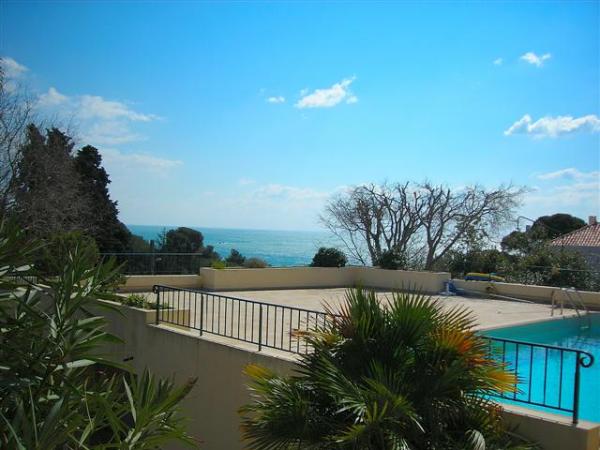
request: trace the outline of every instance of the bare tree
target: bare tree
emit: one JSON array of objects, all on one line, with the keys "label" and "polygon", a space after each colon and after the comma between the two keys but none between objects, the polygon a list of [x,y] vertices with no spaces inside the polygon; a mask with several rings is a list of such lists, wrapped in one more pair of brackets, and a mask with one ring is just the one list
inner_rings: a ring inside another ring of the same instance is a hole
[{"label": "bare tree", "polygon": [[384,182],[383,186],[374,184],[358,186],[330,201],[321,217],[321,222],[343,242],[351,256],[363,264],[370,258],[372,264],[376,265],[385,250],[393,250],[402,255],[406,256],[412,239],[421,227],[419,217],[424,204],[420,192],[411,189],[410,183],[390,185]]},{"label": "bare tree", "polygon": [[474,234],[484,239],[510,219],[522,191],[509,186],[489,191],[479,186],[471,186],[459,191],[454,191],[442,185],[433,185],[428,182],[418,184],[409,182],[392,184],[358,186],[330,201],[320,219],[343,243],[352,257],[364,264],[369,260],[375,266],[385,251],[393,251],[407,260],[428,270],[452,248]]},{"label": "bare tree", "polygon": [[21,153],[21,149],[25,138],[26,127],[33,119],[33,102],[23,91],[15,88],[10,88],[2,68],[0,59],[0,217],[4,216],[11,206],[14,199],[13,191],[17,168]]},{"label": "bare tree", "polygon": [[475,234],[481,239],[486,239],[496,232],[500,226],[511,220],[519,198],[523,191],[512,187],[501,186],[497,189],[487,190],[479,185],[469,186],[456,192],[442,185],[434,185],[426,181],[419,186],[426,204],[420,213],[420,222],[424,231],[425,247],[426,251],[424,265],[425,269],[429,270],[433,269],[436,263],[451,249],[466,238]]}]

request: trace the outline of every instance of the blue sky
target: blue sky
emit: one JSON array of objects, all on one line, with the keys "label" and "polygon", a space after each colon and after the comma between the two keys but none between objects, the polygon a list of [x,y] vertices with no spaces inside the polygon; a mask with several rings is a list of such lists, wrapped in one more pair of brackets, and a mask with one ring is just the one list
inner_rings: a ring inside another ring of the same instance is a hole
[{"label": "blue sky", "polygon": [[509,183],[530,187],[520,213],[531,216],[565,211],[583,217],[600,213],[600,14],[598,2],[415,3],[401,2],[304,3],[226,2],[84,2],[5,2],[0,3],[0,55],[5,58],[5,71],[17,84],[26,85],[37,99],[39,113],[69,125],[81,143],[91,143],[100,148],[113,181],[111,189],[125,223],[280,229],[318,229],[318,215],[329,196],[358,183],[428,179],[458,188],[475,182],[490,186]]}]

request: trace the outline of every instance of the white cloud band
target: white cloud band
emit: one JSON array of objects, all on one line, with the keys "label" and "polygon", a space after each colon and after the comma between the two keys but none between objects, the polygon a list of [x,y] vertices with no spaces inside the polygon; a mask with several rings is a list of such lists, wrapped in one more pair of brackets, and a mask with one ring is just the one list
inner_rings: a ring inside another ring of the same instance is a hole
[{"label": "white cloud band", "polygon": [[553,117],[547,116],[534,121],[530,115],[526,114],[520,119],[511,125],[504,133],[507,136],[517,134],[525,134],[540,138],[546,137],[555,138],[561,135],[582,131],[588,131],[592,133],[600,132],[600,118],[595,115],[588,115],[577,118],[570,116],[559,116]]}]

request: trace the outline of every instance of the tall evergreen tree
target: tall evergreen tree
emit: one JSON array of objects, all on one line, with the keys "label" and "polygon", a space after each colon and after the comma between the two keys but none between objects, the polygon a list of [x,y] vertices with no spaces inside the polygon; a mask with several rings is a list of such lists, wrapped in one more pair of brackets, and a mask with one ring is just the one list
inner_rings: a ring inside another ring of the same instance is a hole
[{"label": "tall evergreen tree", "polygon": [[91,235],[95,240],[101,252],[111,251],[118,252],[127,250],[131,238],[131,234],[124,224],[118,220],[118,213],[117,202],[111,200],[108,188],[110,181],[108,174],[102,166],[102,158],[99,152],[95,147],[88,145],[79,150],[74,159],[75,168],[80,178],[80,191],[82,196],[86,196],[89,200],[89,207],[86,213],[85,217]]},{"label": "tall evergreen tree", "polygon": [[28,125],[26,141],[21,150],[21,159],[19,163],[15,186],[16,213],[23,227],[33,235],[39,237],[46,237],[54,234],[77,230],[88,232],[90,226],[86,223],[85,214],[90,201],[80,189],[80,178],[76,172],[72,155],[73,143],[70,137],[56,128],[47,129],[45,137],[35,125]]}]

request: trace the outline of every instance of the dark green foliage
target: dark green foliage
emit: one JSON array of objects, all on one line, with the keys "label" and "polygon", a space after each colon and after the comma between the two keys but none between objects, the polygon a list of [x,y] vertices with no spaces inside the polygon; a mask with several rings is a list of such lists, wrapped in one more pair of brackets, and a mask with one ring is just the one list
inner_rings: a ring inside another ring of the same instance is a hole
[{"label": "dark green foliage", "polygon": [[495,273],[504,277],[510,282],[563,287],[573,287],[586,290],[600,290],[600,284],[597,274],[593,273],[582,254],[550,245],[550,241],[558,236],[578,229],[586,224],[580,219],[566,214],[555,214],[538,218],[531,227],[524,231],[515,230],[504,236],[501,242],[501,251],[494,249],[480,249],[475,245],[467,251],[451,251],[438,265],[439,270],[449,270],[453,276],[462,277],[468,272]]},{"label": "dark green foliage", "polygon": [[532,226],[525,231],[513,231],[502,239],[501,245],[503,250],[509,252],[515,252],[519,254],[526,254],[532,252],[537,247],[546,243],[551,240],[585,226],[585,222],[582,219],[566,214],[559,213],[548,216],[542,216],[535,220]]},{"label": "dark green foliage", "polygon": [[121,252],[127,250],[130,239],[130,232],[118,219],[118,211],[116,203],[111,200],[108,191],[109,177],[102,165],[102,159],[97,149],[91,146],[84,147],[74,155],[73,151],[74,145],[70,137],[56,128],[48,129],[44,136],[35,125],[29,125],[27,133],[27,139],[21,149],[21,158],[18,165],[18,175],[15,181],[15,214],[22,226],[33,236],[40,238],[49,238],[56,234],[73,231],[81,231],[94,238],[101,252]]},{"label": "dark green foliage", "polygon": [[527,233],[516,230],[503,237],[501,243],[501,247],[503,251],[508,252],[519,254],[525,254],[531,251],[535,244]]},{"label": "dark green foliage", "polygon": [[341,251],[335,248],[331,248],[321,247],[314,256],[311,265],[313,267],[344,267],[347,263],[347,259],[345,254]]},{"label": "dark green foliage", "polygon": [[97,253],[91,246],[66,238],[59,247],[65,253],[58,258],[64,265],[54,276],[43,279],[42,283],[18,289],[7,274],[40,275],[31,267],[43,244],[29,238],[14,225],[0,222],[0,363],[0,447],[19,450],[98,449],[156,449],[173,440],[194,443],[185,431],[178,404],[194,386],[194,379],[178,388],[169,380],[158,380],[147,372],[137,375],[127,373],[124,367],[108,358],[103,352],[107,345],[120,343],[118,339],[106,331],[106,318],[93,313],[101,308],[113,308],[97,299],[115,299],[110,287],[120,278],[119,269],[112,260],[96,265]]},{"label": "dark green foliage", "polygon": [[131,294],[126,297],[119,300],[121,303],[127,306],[131,306],[144,309],[148,309],[148,302],[147,298],[143,295],[139,294]]},{"label": "dark green foliage", "polygon": [[550,240],[578,229],[585,226],[585,222],[581,219],[568,214],[558,213],[548,216],[542,216],[535,220],[529,231],[532,236],[536,239]]},{"label": "dark green foliage", "polygon": [[487,250],[471,250],[464,253],[459,251],[451,251],[441,263],[445,270],[449,270],[454,277],[461,277],[470,272],[485,273],[489,273],[504,272],[510,264],[508,255],[496,249],[491,249]]},{"label": "dark green foliage", "polygon": [[45,244],[41,251],[41,255],[36,261],[36,270],[44,274],[53,275],[60,273],[68,262],[74,247],[80,247],[88,259],[85,263],[92,266],[100,263],[100,254],[95,240],[91,237],[79,231],[73,231],[66,233],[57,233],[44,240]]},{"label": "dark green foliage", "polygon": [[74,159],[75,168],[80,177],[80,194],[88,199],[89,206],[86,212],[85,218],[90,235],[95,239],[101,252],[122,252],[128,250],[131,234],[124,224],[118,220],[117,202],[110,199],[108,188],[110,181],[108,174],[102,166],[102,160],[101,156],[96,148],[88,145],[79,150]]},{"label": "dark green foliage", "polygon": [[27,132],[27,138],[21,150],[21,157],[14,186],[15,198],[14,212],[20,223],[32,236],[47,237],[54,234],[78,230],[87,232],[91,229],[86,221],[89,198],[81,193],[80,179],[76,171],[72,155],[73,143],[70,137],[55,128],[49,129],[44,136],[34,125],[29,125]]},{"label": "dark green foliage", "polygon": [[253,257],[252,258],[248,258],[244,263],[244,267],[247,268],[265,268],[269,266],[267,262],[261,258]]},{"label": "dark green foliage", "polygon": [[251,378],[252,402],[241,409],[244,436],[249,449],[313,449],[418,450],[479,449],[498,450],[528,448],[507,432],[498,407],[495,403],[482,397],[482,393],[512,392],[515,379],[502,365],[487,357],[487,343],[472,331],[474,319],[471,313],[461,308],[442,309],[440,302],[419,294],[394,293],[387,307],[382,306],[374,291],[349,290],[339,310],[329,312],[337,317],[317,330],[302,335],[315,350],[299,357],[299,370],[289,376],[280,376],[263,367],[252,365],[245,370]]},{"label": "dark green foliage", "polygon": [[225,260],[228,266],[243,266],[243,265],[246,260],[246,259],[238,250],[234,249],[232,249],[229,255]]},{"label": "dark green foliage", "polygon": [[600,288],[597,284],[597,280],[592,277],[585,258],[577,252],[544,246],[540,246],[534,251],[518,260],[510,269],[509,276],[511,281],[559,287],[574,287],[578,289],[587,289],[596,290]]},{"label": "dark green foliage", "polygon": [[161,252],[170,253],[199,253],[204,249],[203,244],[203,235],[198,231],[185,227],[178,227],[180,228],[170,230],[163,234],[160,239],[162,241],[160,244]]},{"label": "dark green foliage", "polygon": [[136,235],[131,234],[128,245],[128,249],[130,252],[143,253],[147,253],[152,251],[152,246],[150,242],[146,241],[143,237]]},{"label": "dark green foliage", "polygon": [[405,256],[393,250],[386,250],[382,252],[377,264],[380,268],[392,270],[407,269],[407,262]]}]

